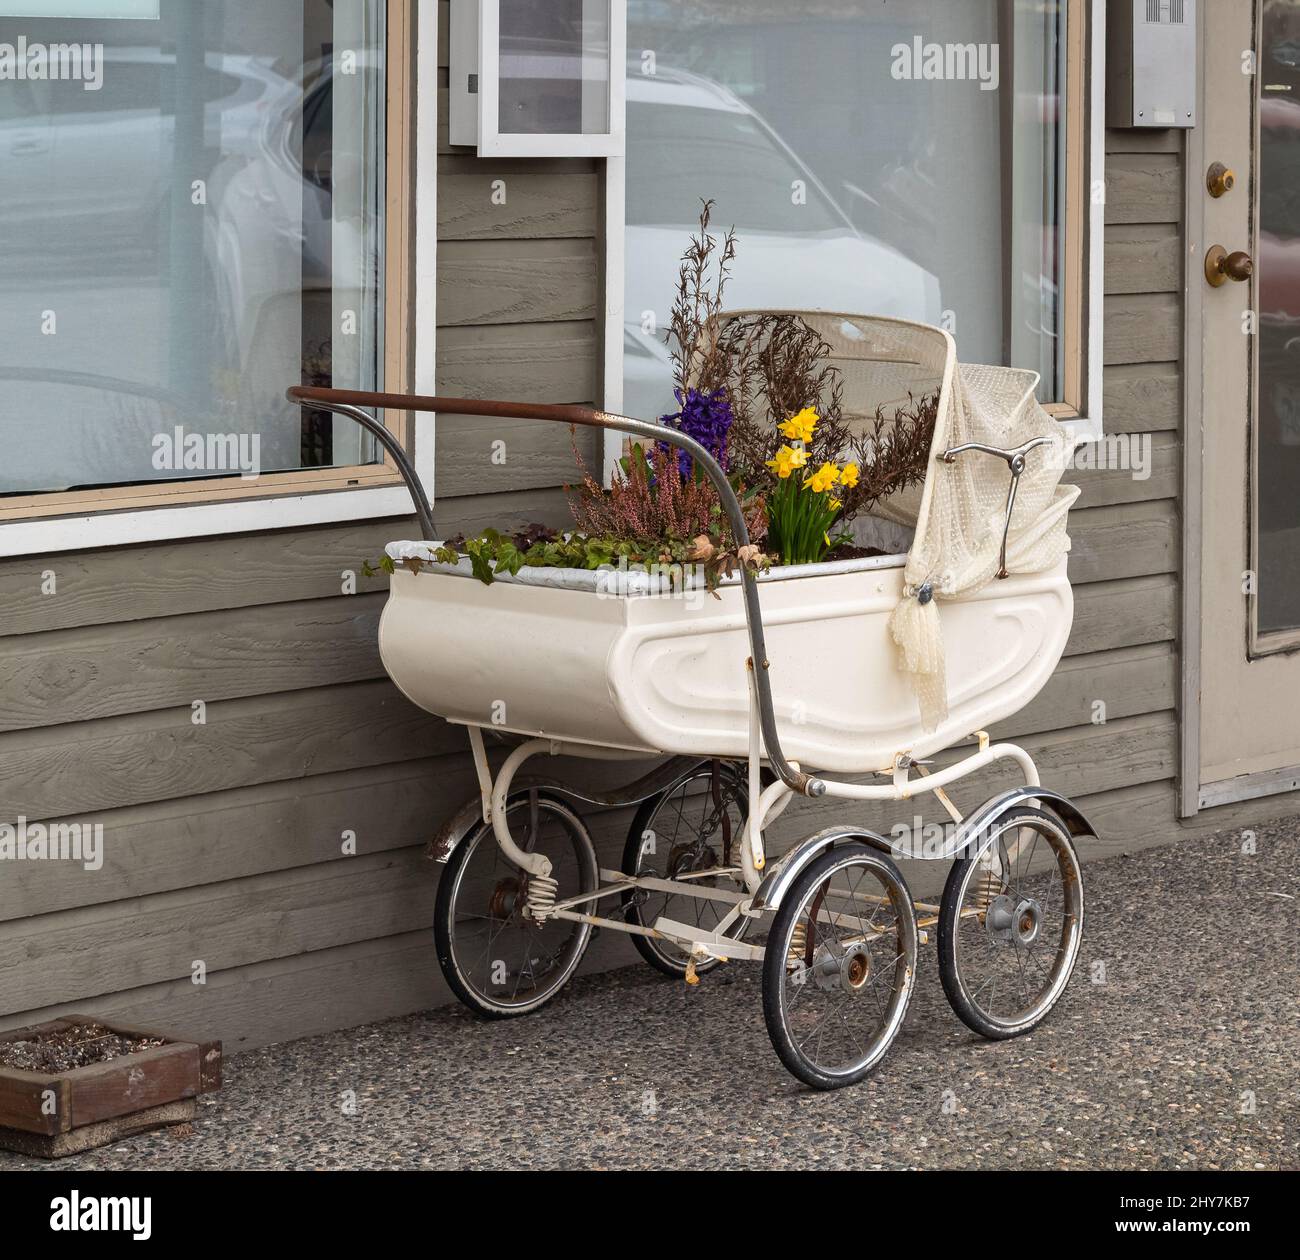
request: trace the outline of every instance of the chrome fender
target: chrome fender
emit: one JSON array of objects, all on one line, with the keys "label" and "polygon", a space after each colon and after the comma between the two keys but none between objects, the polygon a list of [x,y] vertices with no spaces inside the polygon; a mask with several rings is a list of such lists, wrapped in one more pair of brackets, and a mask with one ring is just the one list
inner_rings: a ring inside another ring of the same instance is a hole
[{"label": "chrome fender", "polygon": [[764,878],[756,891],[750,908],[754,912],[775,911],[801,872],[826,850],[851,842],[863,843],[887,855],[891,854],[891,847],[883,837],[866,830],[844,827],[832,827],[805,839],[783,857],[773,871]]},{"label": "chrome fender", "polygon": [[[996,825],[1009,811],[1023,804],[1041,804],[1058,816],[1074,837],[1096,837],[1096,832],[1081,811],[1064,795],[1047,788],[1027,785],[1006,791],[990,799],[966,817],[938,854],[933,855],[936,859],[978,858],[991,846]],[[895,856],[906,857],[915,855],[895,848]]]},{"label": "chrome fender", "polygon": [[[476,829],[491,826],[484,818],[482,796],[475,794],[447,819],[428,843],[426,855],[438,864],[446,864],[459,844]],[[564,794],[556,790],[554,782],[530,776],[519,776],[512,786],[510,797],[511,802],[527,795],[530,790],[537,790],[541,793],[563,801]]]},{"label": "chrome fender", "polygon": [[1015,807],[1031,802],[1041,803],[1058,816],[1074,837],[1095,837],[1096,832],[1081,811],[1064,795],[1047,788],[1026,786],[1006,791],[990,799],[968,816],[937,853],[921,854],[866,830],[843,827],[830,828],[803,841],[790,851],[761,883],[754,896],[751,909],[756,912],[775,911],[800,873],[826,849],[851,842],[864,843],[894,858],[927,858],[931,860],[952,860],[965,857],[978,858],[991,846],[997,822]]}]

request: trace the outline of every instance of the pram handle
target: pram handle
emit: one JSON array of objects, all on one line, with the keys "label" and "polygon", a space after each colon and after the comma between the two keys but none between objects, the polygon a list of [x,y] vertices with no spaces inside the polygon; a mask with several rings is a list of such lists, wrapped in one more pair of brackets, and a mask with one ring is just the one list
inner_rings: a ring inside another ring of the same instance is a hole
[{"label": "pram handle", "polygon": [[1016,448],[1006,449],[975,442],[964,443],[945,450],[940,457],[943,463],[954,464],[958,455],[972,451],[992,455],[1005,461],[1011,473],[1011,479],[1007,499],[999,559],[998,579],[1006,579],[1009,575],[1006,565],[1008,539],[1019,480],[1026,467],[1026,455],[1039,446],[1056,443],[1057,439],[1051,436],[1041,436],[1030,440]]},{"label": "pram handle", "polygon": [[[665,443],[687,452],[714,485],[739,548],[750,545],[743,510],[725,474],[712,454],[692,437],[660,424],[576,405],[557,405],[295,386],[285,392],[289,401],[310,409],[346,416],[373,434],[391,456],[412,497],[425,541],[437,541],[431,506],[417,472],[400,443],[384,425],[361,408],[541,420],[626,433]],[[782,752],[774,710],[757,582],[750,566],[741,564],[741,579],[761,732],[771,768],[792,791],[816,797],[826,792],[824,783],[790,765]]]}]

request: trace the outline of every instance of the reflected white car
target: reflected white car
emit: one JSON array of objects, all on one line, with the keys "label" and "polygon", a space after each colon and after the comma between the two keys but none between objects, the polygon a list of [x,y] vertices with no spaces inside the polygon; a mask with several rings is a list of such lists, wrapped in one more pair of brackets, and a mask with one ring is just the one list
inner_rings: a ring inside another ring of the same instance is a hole
[{"label": "reflected white car", "polygon": [[[207,256],[213,261],[221,360],[230,379],[238,381],[238,405],[248,413],[280,417],[288,434],[288,418],[297,412],[283,400],[284,381],[302,377],[311,383],[366,388],[379,348],[367,310],[378,298],[376,234],[382,223],[361,192],[369,186],[366,158],[336,125],[335,77],[330,59],[312,61],[266,112],[252,156],[234,155],[213,170],[210,190],[212,211],[205,223]],[[332,451],[335,461],[357,462],[369,456],[368,440],[353,425],[342,420],[329,426],[350,449]],[[383,70],[371,55],[359,57],[360,73],[343,81],[356,98],[374,94],[370,80]],[[299,454],[289,436],[272,453],[273,466],[295,466]],[[354,312],[355,335],[342,335],[337,326],[344,311]]]},{"label": "reflected white car", "polygon": [[627,88],[628,121],[624,412],[649,420],[675,410],[669,353],[663,337],[676,287],[681,258],[697,225],[701,199],[714,199],[713,234],[720,237],[734,222],[737,232],[737,254],[725,294],[727,308],[822,310],[880,314],[938,323],[943,312],[938,278],[890,246],[859,233],[816,176],[754,111],[719,83],[683,71],[661,69],[651,78],[630,67]]},{"label": "reflected white car", "polygon": [[[0,187],[0,247],[8,260],[27,266],[49,258],[73,266],[81,278],[92,278],[114,266],[109,251],[133,245],[165,260],[170,222],[177,104],[175,54],[150,47],[105,47],[102,89],[88,93],[78,81],[19,80],[5,83],[0,93],[0,160],[6,177]],[[270,58],[207,53],[202,81],[192,85],[202,103],[203,150],[247,157],[257,150],[266,112],[292,84],[275,71]],[[203,177],[202,155],[195,155],[193,178]]]}]

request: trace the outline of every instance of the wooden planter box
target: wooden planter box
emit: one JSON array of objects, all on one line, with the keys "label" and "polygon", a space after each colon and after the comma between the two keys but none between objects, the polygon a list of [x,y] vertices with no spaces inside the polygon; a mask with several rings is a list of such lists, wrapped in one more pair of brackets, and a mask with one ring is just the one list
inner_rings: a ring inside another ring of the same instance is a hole
[{"label": "wooden planter box", "polygon": [[221,1043],[188,1041],[151,1030],[130,1028],[99,1017],[71,1015],[54,1021],[0,1034],[0,1043],[11,1043],[82,1024],[95,1024],[124,1037],[162,1039],[162,1045],[58,1073],[49,1074],[0,1065],[0,1147],[46,1158],[57,1158],[89,1150],[144,1131],[188,1122],[195,1114],[197,1096],[221,1088]]}]

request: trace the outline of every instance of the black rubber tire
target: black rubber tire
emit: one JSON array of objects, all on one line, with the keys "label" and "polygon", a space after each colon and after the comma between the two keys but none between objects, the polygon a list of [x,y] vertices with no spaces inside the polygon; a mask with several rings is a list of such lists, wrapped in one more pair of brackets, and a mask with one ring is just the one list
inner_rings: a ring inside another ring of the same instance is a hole
[{"label": "black rubber tire", "polygon": [[[628,875],[636,875],[640,861],[642,840],[656,812],[671,792],[675,791],[682,781],[677,784],[642,802],[629,828],[624,847],[621,870]],[[686,959],[679,964],[661,955],[651,939],[638,934],[631,934],[630,938],[635,949],[650,966],[671,979],[682,980],[686,973]],[[736,763],[724,761],[720,763],[720,776],[739,791],[738,799],[742,825],[748,813],[748,801],[746,793],[747,771]],[[623,892],[621,900],[627,922],[643,925],[633,903],[635,891]],[[720,959],[711,959],[696,964],[696,974],[703,975],[720,965]],[[710,765],[706,760],[689,773],[693,775]],[[739,832],[733,839],[733,845],[739,845],[740,838]],[[739,925],[741,936],[747,924],[747,920]]]},{"label": "black rubber tire", "polygon": [[[773,919],[763,963],[762,991],[764,1018],[775,1051],[785,1067],[802,1082],[818,1090],[833,1090],[860,1082],[879,1064],[903,1025],[914,987],[919,942],[913,903],[902,874],[888,856],[865,843],[853,842],[832,847],[806,868],[785,895]],[[791,1037],[783,1012],[787,952],[792,930],[810,890],[826,881],[847,860],[874,866],[899,890],[899,910],[906,936],[904,966],[909,969],[890,1015],[892,1030],[862,1065],[843,1073],[829,1073],[810,1063],[800,1052]]]},{"label": "black rubber tire", "polygon": [[[489,1002],[473,988],[457,967],[451,939],[453,900],[464,867],[472,857],[477,843],[496,844],[490,823],[480,822],[457,844],[441,875],[435,905],[434,934],[438,962],[452,992],[471,1011],[485,1019],[509,1019],[533,1013],[554,999],[576,971],[591,940],[592,928],[585,924],[576,955],[566,966],[559,980],[533,1002],[507,1006]],[[599,866],[593,842],[580,816],[565,801],[539,793],[538,806],[563,818],[582,838],[593,890],[599,881]],[[507,809],[514,809],[528,800],[527,790],[511,794]],[[560,889],[560,896],[574,895],[573,890]]]},{"label": "black rubber tire", "polygon": [[1079,913],[1076,940],[1064,979],[1049,1005],[1032,1018],[1009,1025],[991,1020],[972,999],[962,978],[957,953],[957,929],[967,878],[976,861],[973,857],[954,861],[946,882],[937,923],[937,951],[940,979],[945,994],[954,1012],[968,1028],[988,1040],[1007,1040],[1030,1032],[1047,1018],[1067,986],[1079,954],[1083,928],[1083,892],[1078,856],[1069,829],[1053,814],[1024,805],[1013,810],[999,820],[999,827],[1014,825],[1017,818],[1024,818],[1048,827],[1064,848],[1078,880]]}]

